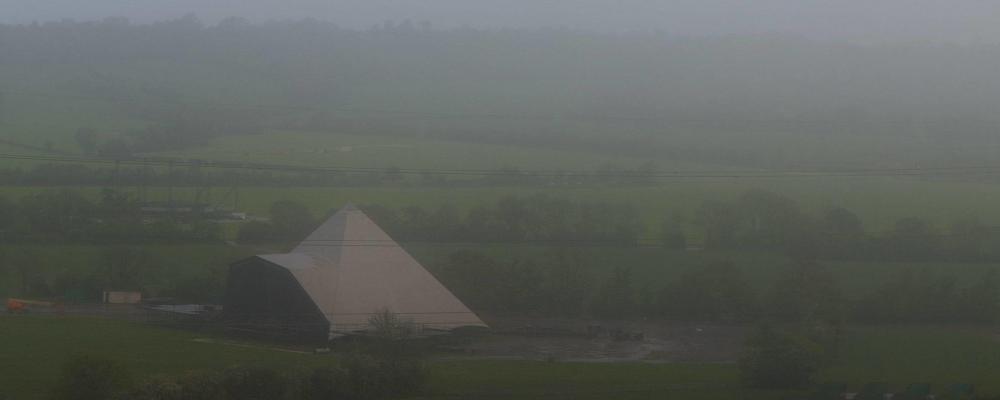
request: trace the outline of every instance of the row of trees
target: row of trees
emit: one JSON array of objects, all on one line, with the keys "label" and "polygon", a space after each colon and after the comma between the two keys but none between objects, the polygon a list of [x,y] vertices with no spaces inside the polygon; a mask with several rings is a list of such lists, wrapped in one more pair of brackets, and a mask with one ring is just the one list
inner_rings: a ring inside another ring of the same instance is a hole
[{"label": "row of trees", "polygon": [[852,298],[846,295],[828,267],[813,261],[793,261],[762,289],[751,283],[744,269],[731,262],[714,262],[688,268],[675,279],[660,287],[641,284],[629,267],[615,267],[608,276],[595,276],[579,256],[567,251],[553,253],[543,258],[502,260],[479,252],[466,250],[454,253],[434,271],[444,283],[475,309],[489,312],[559,316],[584,315],[613,318],[660,318],[670,320],[713,322],[743,322],[759,320],[795,321],[822,321],[836,325],[847,320],[876,322],[942,322],[991,323],[1000,318],[1000,283],[994,271],[987,270],[972,283],[959,283],[954,276],[905,269],[897,276],[891,276],[865,294]]},{"label": "row of trees", "polygon": [[[605,244],[636,245],[644,228],[636,209],[628,205],[571,201],[567,199],[537,195],[528,197],[506,196],[491,204],[483,204],[463,213],[456,206],[446,205],[430,210],[417,206],[407,206],[398,210],[378,205],[364,205],[360,207],[396,240],[414,242],[493,242],[550,241],[554,244],[569,242],[598,242]],[[279,201],[271,205],[269,223],[257,222],[245,224],[238,235],[242,242],[291,241],[301,240],[318,222],[305,206],[292,201]]]},{"label": "row of trees", "polygon": [[455,207],[446,205],[430,211],[416,206],[404,207],[398,211],[375,205],[361,206],[377,223],[400,240],[422,241],[581,241],[612,242],[625,245],[636,245],[643,231],[643,224],[636,209],[632,205],[597,202],[586,202],[540,195],[524,196],[506,196],[499,198],[495,203],[481,205],[473,208],[463,215]]},{"label": "row of trees", "polygon": [[[901,261],[948,261],[979,262],[1000,260],[1000,231],[971,218],[956,221],[947,229],[941,229],[918,217],[900,218],[889,230],[882,232],[867,232],[861,218],[851,211],[840,207],[830,208],[817,216],[805,212],[791,199],[774,193],[751,189],[732,202],[709,201],[698,210],[694,223],[704,230],[705,246],[707,250],[727,250],[742,249],[784,251],[798,257],[815,257],[838,260]],[[670,225],[666,225],[665,234],[678,233],[669,229]]]},{"label": "row of trees", "polygon": [[[219,303],[223,298],[225,277],[224,267],[230,259],[224,256],[217,259],[200,259],[196,257],[166,257],[152,250],[154,246],[115,245],[98,247],[73,248],[67,255],[52,256],[50,249],[16,245],[0,247],[0,276],[6,278],[5,286],[11,296],[54,299],[69,303],[101,302],[101,293],[105,290],[140,290],[150,297],[168,297],[194,303]],[[74,268],[64,268],[69,262]],[[239,257],[237,253],[230,257]]]},{"label": "row of trees", "polygon": [[[705,251],[751,250],[787,253],[794,258],[866,261],[938,261],[983,262],[1000,260],[1000,232],[974,219],[958,220],[947,229],[939,229],[921,218],[909,217],[899,219],[890,230],[869,233],[860,217],[848,209],[838,207],[830,208],[817,215],[804,212],[792,199],[770,192],[750,189],[733,202],[711,201],[705,203],[690,221],[679,214],[667,219],[658,228],[657,242],[665,248],[684,249],[690,245],[688,235],[692,229],[703,229]],[[403,241],[448,241],[471,242],[552,241],[554,245],[569,242],[597,242],[601,244],[629,246],[651,244],[642,235],[650,229],[632,205],[579,201],[542,195],[509,196],[463,211],[449,204],[430,209],[418,206],[408,206],[396,209],[376,204],[362,205],[363,209],[396,239]],[[284,201],[274,204],[280,210],[272,209],[272,226],[262,223],[246,225],[240,237],[247,241],[280,240],[290,241],[299,239],[309,226],[318,222],[306,208],[293,202]],[[301,228],[280,227],[289,224],[302,224]],[[296,209],[291,215],[281,210]]]},{"label": "row of trees", "polygon": [[33,193],[22,198],[16,202],[0,197],[0,234],[7,243],[42,240],[49,241],[89,242],[98,241],[137,242],[153,240],[160,243],[181,241],[194,242],[213,242],[221,239],[221,229],[217,224],[205,219],[195,218],[184,221],[170,218],[151,218],[143,216],[138,201],[128,194],[106,188],[96,202],[77,191],[67,190]]}]

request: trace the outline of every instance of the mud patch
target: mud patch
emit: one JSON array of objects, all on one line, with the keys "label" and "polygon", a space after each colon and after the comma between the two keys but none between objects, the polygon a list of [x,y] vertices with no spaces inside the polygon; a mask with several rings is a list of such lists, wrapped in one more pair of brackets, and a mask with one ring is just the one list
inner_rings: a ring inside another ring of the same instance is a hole
[{"label": "mud patch", "polygon": [[[736,325],[712,325],[678,324],[654,322],[633,322],[566,320],[502,320],[492,319],[491,324],[498,333],[474,341],[461,346],[462,353],[466,356],[481,358],[547,360],[583,362],[672,362],[731,363],[737,361],[748,328]],[[609,331],[626,333],[622,335],[594,334]]]}]

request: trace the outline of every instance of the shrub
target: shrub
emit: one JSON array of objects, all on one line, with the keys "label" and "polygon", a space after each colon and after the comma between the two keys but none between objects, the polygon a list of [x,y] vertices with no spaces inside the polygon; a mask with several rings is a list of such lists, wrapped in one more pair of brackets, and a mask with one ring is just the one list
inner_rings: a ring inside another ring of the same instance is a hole
[{"label": "shrub", "polygon": [[130,380],[127,370],[119,364],[109,359],[86,355],[76,355],[64,364],[60,377],[54,389],[53,398],[57,400],[105,400],[113,398],[129,386]]},{"label": "shrub", "polygon": [[178,384],[180,385],[182,394],[181,398],[185,400],[221,400],[225,399],[226,391],[222,383],[222,377],[219,373],[211,372],[193,372],[182,376],[177,379]]},{"label": "shrub", "polygon": [[761,326],[749,339],[739,362],[740,370],[745,383],[751,387],[766,389],[784,389],[799,388],[808,385],[819,366],[822,356],[819,346],[804,339],[780,332],[768,326]]},{"label": "shrub", "polygon": [[140,382],[138,385],[127,391],[124,395],[119,397],[122,400],[188,400],[183,394],[182,386],[172,379],[164,377],[154,377]]},{"label": "shrub", "polygon": [[350,388],[347,383],[347,374],[344,369],[331,367],[321,367],[314,370],[306,376],[302,389],[302,400],[311,400],[350,399],[351,395]]},{"label": "shrub", "polygon": [[259,221],[251,221],[241,226],[236,239],[241,243],[267,243],[277,240],[277,234],[275,233],[275,229],[270,223]]},{"label": "shrub", "polygon": [[223,373],[222,386],[227,398],[235,400],[279,400],[285,398],[291,385],[290,379],[274,369],[257,366],[243,366],[228,369]]},{"label": "shrub", "polygon": [[356,353],[346,356],[343,364],[344,365],[346,389],[352,399],[382,399],[414,394],[422,388],[425,381],[425,370],[423,364],[419,359],[405,358],[379,357],[360,353]]}]

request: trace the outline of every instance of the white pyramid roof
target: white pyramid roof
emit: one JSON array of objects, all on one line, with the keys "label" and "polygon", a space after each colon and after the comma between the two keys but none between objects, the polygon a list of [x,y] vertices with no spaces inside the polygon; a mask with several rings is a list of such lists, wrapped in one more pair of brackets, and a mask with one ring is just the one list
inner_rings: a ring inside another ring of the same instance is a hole
[{"label": "white pyramid roof", "polygon": [[358,208],[348,204],[325,222],[289,253],[258,256],[265,260],[289,270],[329,321],[332,334],[364,330],[373,314],[386,309],[425,328],[450,329],[466,326],[487,327],[479,318]]}]

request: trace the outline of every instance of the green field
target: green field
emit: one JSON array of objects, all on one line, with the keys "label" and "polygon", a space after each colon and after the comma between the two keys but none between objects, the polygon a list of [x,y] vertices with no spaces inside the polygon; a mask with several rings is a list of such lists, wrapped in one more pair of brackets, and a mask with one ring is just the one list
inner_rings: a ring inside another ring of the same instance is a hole
[{"label": "green field", "polygon": [[[317,132],[280,131],[276,133],[225,137],[213,139],[206,145],[184,151],[156,153],[157,155],[232,161],[238,161],[332,167],[383,168],[395,166],[401,168],[442,169],[484,169],[517,168],[529,170],[592,170],[605,165],[634,168],[652,159],[597,154],[587,152],[440,140],[416,137],[401,137],[374,135],[370,136]],[[698,166],[664,160],[658,160],[662,168],[687,169]]]},{"label": "green field", "polygon": [[[60,364],[74,353],[100,354],[123,363],[138,376],[220,368],[239,364],[266,363],[278,366],[317,366],[331,362],[333,356],[316,356],[260,347],[252,347],[194,340],[207,337],[197,333],[156,328],[117,320],[73,317],[0,317],[0,392],[18,399],[42,399],[55,379]],[[547,398],[589,398],[659,399],[668,396],[695,399],[775,398],[776,393],[748,393],[740,388],[738,371],[733,364],[711,364],[579,363],[453,359],[433,361],[426,399],[483,397],[503,399]],[[837,363],[822,372],[820,381],[847,382],[853,389],[868,381],[888,382],[895,391],[910,383],[930,383],[939,387],[953,383],[975,383],[980,393],[1000,394],[1000,385],[995,374],[1000,367],[1000,343],[989,333],[974,329],[923,327],[863,327],[848,329]]]},{"label": "green field", "polygon": [[835,365],[822,373],[825,380],[858,384],[862,382],[888,382],[898,390],[908,383],[929,383],[940,388],[956,383],[976,383],[978,393],[996,396],[1000,393],[1000,380],[997,375],[1000,370],[1000,342],[993,329],[950,327],[883,326],[849,329],[841,348],[840,358]]}]

